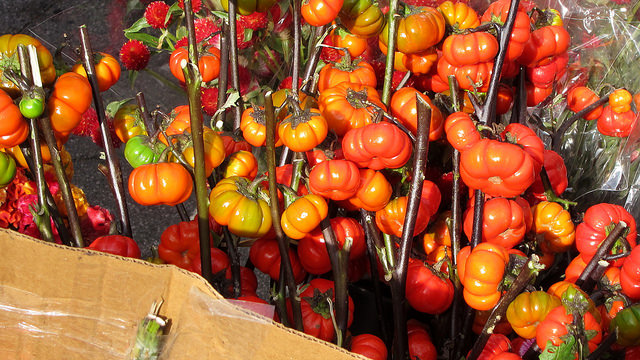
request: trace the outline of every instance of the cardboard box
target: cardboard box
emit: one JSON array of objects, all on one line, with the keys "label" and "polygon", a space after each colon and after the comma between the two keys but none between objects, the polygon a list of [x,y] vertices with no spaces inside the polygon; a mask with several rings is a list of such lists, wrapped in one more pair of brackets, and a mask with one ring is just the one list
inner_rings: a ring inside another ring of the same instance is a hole
[{"label": "cardboard box", "polygon": [[287,328],[264,317],[230,303],[219,294],[200,276],[170,265],[157,265],[134,259],[47,243],[10,231],[0,229],[0,355],[0,359],[126,359],[133,344],[138,323],[145,317],[154,301],[165,300],[159,314],[170,319],[171,325],[161,359],[167,359],[363,359],[333,345]]}]

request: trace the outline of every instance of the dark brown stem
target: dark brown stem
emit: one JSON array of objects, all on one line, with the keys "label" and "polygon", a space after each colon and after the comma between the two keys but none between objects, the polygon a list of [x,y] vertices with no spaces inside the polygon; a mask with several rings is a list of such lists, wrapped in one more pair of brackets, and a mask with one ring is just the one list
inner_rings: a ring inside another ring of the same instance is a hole
[{"label": "dark brown stem", "polygon": [[[45,195],[51,217],[53,220],[63,245],[72,246],[72,239],[71,235],[66,227],[61,215],[58,210],[54,199],[48,187],[45,187]],[[20,149],[27,164],[27,166],[31,174],[36,174],[36,166],[27,140],[20,145]]]},{"label": "dark brown stem", "polygon": [[330,223],[329,218],[325,217],[320,224],[332,267],[334,282],[336,308],[335,317],[338,329],[337,338],[337,345],[341,347],[345,345],[347,327],[349,311],[348,310],[348,280],[347,276],[348,268],[348,260],[350,249],[350,244],[345,244],[341,250]]},{"label": "dark brown stem", "polygon": [[586,357],[586,360],[595,360],[603,358],[604,353],[609,350],[612,345],[616,342],[617,338],[617,328],[616,331],[612,332],[607,335],[593,352]]},{"label": "dark brown stem", "polygon": [[494,122],[496,115],[497,93],[498,95],[500,77],[511,36],[515,21],[520,0],[511,0],[509,13],[505,22],[498,33],[499,46],[499,50],[494,63],[488,89],[485,103],[480,107],[476,109],[476,114],[481,124],[490,125]]},{"label": "dark brown stem", "polygon": [[[311,96],[315,90],[313,85],[313,79],[315,72],[320,56],[322,48],[319,46],[315,46],[311,51],[309,58],[305,66],[303,77],[303,82],[304,84],[301,90]],[[329,26],[325,25],[326,26],[316,27],[314,34],[314,39],[318,39],[319,42],[322,36],[327,30]]]},{"label": "dark brown stem", "polygon": [[592,272],[598,267],[598,264],[613,246],[627,226],[624,222],[619,222],[599,246],[596,252],[576,281],[575,284],[588,293],[592,290],[592,287],[588,289],[585,287],[587,279],[591,277]]},{"label": "dark brown stem", "polygon": [[83,64],[87,74],[88,79],[92,89],[94,105],[100,125],[102,141],[105,148],[105,152],[109,170],[109,180],[114,190],[115,198],[120,216],[121,234],[131,238],[132,234],[127,205],[125,196],[121,170],[118,157],[113,146],[109,125],[105,118],[105,110],[103,104],[102,97],[99,90],[98,82],[93,61],[93,53],[87,30],[86,25],[81,25],[79,29],[80,31]]},{"label": "dark brown stem", "polygon": [[527,104],[526,81],[526,72],[525,68],[521,66],[519,72],[518,79],[516,96],[514,98],[514,102],[512,108],[512,112],[510,120],[510,123],[521,123],[525,119],[526,113]]},{"label": "dark brown stem", "polygon": [[227,249],[230,260],[231,265],[232,285],[233,283],[232,290],[233,288],[232,297],[237,298],[241,296],[241,288],[242,290],[240,267],[240,260],[239,256],[237,243],[235,239],[229,231],[227,226],[223,226],[223,232],[225,240],[227,245]]},{"label": "dark brown stem", "polygon": [[273,227],[278,243],[281,259],[280,293],[278,295],[283,302],[286,295],[284,292],[286,290],[284,284],[288,290],[294,319],[295,328],[299,330],[303,330],[300,302],[296,292],[296,285],[291,263],[289,256],[289,242],[284,234],[280,224],[280,210],[278,204],[276,177],[275,143],[276,127],[276,122],[271,92],[268,92],[265,96],[264,102],[265,106],[266,132],[266,155],[268,176],[269,192]]},{"label": "dark brown stem", "polygon": [[[220,36],[220,72],[218,78],[218,107],[223,106],[226,100],[226,93],[228,86],[228,78],[230,50],[229,39],[227,29],[228,25],[225,21],[222,26],[223,30]],[[224,124],[225,114],[227,112],[221,112],[215,120]]]},{"label": "dark brown stem", "polygon": [[540,269],[537,256],[533,255],[525,264],[518,275],[505,294],[503,295],[487,320],[481,333],[477,339],[467,359],[468,360],[476,360],[484,348],[496,325],[499,321],[505,317],[508,306],[515,298],[530,282]]},{"label": "dark brown stem", "polygon": [[405,359],[408,350],[406,300],[405,294],[407,270],[417,214],[421,199],[421,195],[425,174],[429,143],[428,136],[430,129],[431,109],[423,98],[416,94],[417,108],[417,136],[414,153],[413,176],[410,189],[398,256],[395,267],[392,272],[391,287],[392,303],[394,318],[394,324],[393,359]]},{"label": "dark brown stem", "polygon": [[292,23],[293,29],[293,40],[292,63],[292,79],[291,94],[297,102],[299,100],[299,94],[298,96],[299,89],[300,67],[300,57],[301,35],[301,16],[300,12],[302,0],[292,0],[292,11],[293,19]]},{"label": "dark brown stem", "polygon": [[80,222],[68,179],[64,170],[59,150],[57,146],[50,119],[47,117],[42,117],[40,123],[42,132],[50,152],[53,166],[62,194],[63,199],[67,212],[67,216],[73,240],[73,246],[78,247],[84,247],[85,244],[82,236]]},{"label": "dark brown stem", "polygon": [[[37,193],[39,205],[36,212],[32,211],[35,222],[42,237],[46,241],[52,242],[54,241],[49,212],[49,208],[46,197],[46,193],[48,188],[45,178],[39,137],[39,133],[37,125],[37,119],[28,119],[30,132],[29,137],[29,142],[31,149],[32,158],[35,164],[35,173],[37,189]],[[31,82],[33,77],[29,54],[25,46],[18,46],[18,53],[21,71],[22,75]]]},{"label": "dark brown stem", "polygon": [[560,152],[562,144],[562,139],[567,130],[576,122],[583,117],[600,106],[608,102],[609,93],[592,104],[586,107],[582,110],[574,114],[563,122],[556,132],[554,132],[552,136],[552,149],[556,152]]},{"label": "dark brown stem", "polygon": [[377,249],[384,247],[383,243],[378,234],[374,224],[374,214],[361,208],[360,213],[363,227],[365,231],[365,236],[367,248],[367,253],[369,260],[371,281],[373,286],[376,304],[376,316],[378,320],[378,325],[384,342],[388,344],[389,338],[386,324],[387,324],[385,317],[386,312],[384,311],[378,271]]},{"label": "dark brown stem", "polygon": [[155,133],[155,124],[151,116],[149,110],[148,112],[146,101],[143,93],[139,91],[136,95],[137,104],[140,110],[143,121],[144,122],[147,134],[150,136]]},{"label": "dark brown stem", "polygon": [[523,360],[535,360],[539,359],[539,357],[541,350],[534,341],[533,343],[525,353],[523,356]]},{"label": "dark brown stem", "polygon": [[483,229],[483,217],[484,197],[484,193],[480,190],[474,190],[474,204],[473,211],[474,211],[472,236],[470,245],[472,249],[480,243],[482,239]]},{"label": "dark brown stem", "polygon": [[[237,7],[237,0],[228,0],[228,10],[229,26],[228,37],[230,45],[229,57],[231,69],[231,80],[232,86],[236,91],[240,91],[238,56],[237,31],[236,21]],[[243,103],[241,95],[233,109],[234,113],[234,124],[233,129],[239,129],[243,105]],[[222,107],[222,104],[218,105]]]},{"label": "dark brown stem", "polygon": [[185,207],[183,203],[176,205],[175,207],[178,213],[181,220],[182,221],[189,221],[189,218]]},{"label": "dark brown stem", "polygon": [[186,82],[190,116],[190,125],[194,154],[194,178],[197,208],[198,227],[202,275],[209,283],[213,284],[213,277],[211,265],[211,247],[208,205],[209,199],[205,168],[205,158],[203,134],[203,118],[201,106],[201,79],[198,68],[198,54],[191,0],[184,0],[185,17],[188,33],[188,45],[189,59],[187,64],[183,68]]}]

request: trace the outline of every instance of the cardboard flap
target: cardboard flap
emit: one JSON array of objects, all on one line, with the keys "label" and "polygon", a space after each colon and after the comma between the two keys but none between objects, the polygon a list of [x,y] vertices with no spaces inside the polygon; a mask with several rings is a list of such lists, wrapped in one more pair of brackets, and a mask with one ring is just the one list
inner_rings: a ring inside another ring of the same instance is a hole
[{"label": "cardboard flap", "polygon": [[152,303],[161,299],[165,300],[159,314],[172,320],[162,359],[365,359],[343,349],[288,328],[224,300],[202,277],[171,265],[159,265],[84,249],[79,249],[48,243],[0,228],[0,250],[3,260],[0,264],[0,359],[126,359],[134,340],[138,323],[147,314]]}]

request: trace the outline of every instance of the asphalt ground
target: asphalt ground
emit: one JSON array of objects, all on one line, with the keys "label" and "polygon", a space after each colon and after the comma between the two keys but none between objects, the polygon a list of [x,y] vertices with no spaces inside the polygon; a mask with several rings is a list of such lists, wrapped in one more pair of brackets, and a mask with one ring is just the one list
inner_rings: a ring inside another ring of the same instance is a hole
[{"label": "asphalt ground", "polygon": [[[0,0],[0,34],[10,34],[25,33],[38,39],[53,52],[64,41],[66,33],[73,47],[79,47],[79,26],[86,25],[93,50],[106,52],[117,57],[120,47],[126,40],[122,31],[126,27],[130,26],[139,14],[126,11],[126,0],[108,0],[92,1],[70,0],[32,0],[16,1]],[[102,148],[92,142],[89,138],[72,136],[65,146],[72,156],[75,173],[72,183],[84,190],[90,204],[108,208],[117,219],[118,210],[107,180],[98,170],[98,164],[106,162],[101,159]],[[160,235],[166,227],[180,221],[177,211],[173,207],[165,206],[141,206],[134,202],[127,193],[127,202],[134,239],[139,243],[143,257],[151,256],[151,247],[159,243]],[[175,106],[187,103],[186,95],[167,88],[162,82],[145,72],[140,72],[135,82],[135,87],[131,87],[127,72],[123,72],[121,79],[114,87],[103,94],[103,101],[105,105],[109,102],[126,98],[133,98],[138,91],[143,91],[149,108],[159,107],[162,111],[169,111]],[[160,73],[171,78],[166,60],[153,57],[149,67]],[[117,149],[123,174],[125,190],[128,176],[132,169],[123,156],[124,144]],[[63,52],[66,62],[73,64],[76,57],[75,53],[69,49]],[[195,200],[193,195],[185,204],[187,209],[195,211]]]}]

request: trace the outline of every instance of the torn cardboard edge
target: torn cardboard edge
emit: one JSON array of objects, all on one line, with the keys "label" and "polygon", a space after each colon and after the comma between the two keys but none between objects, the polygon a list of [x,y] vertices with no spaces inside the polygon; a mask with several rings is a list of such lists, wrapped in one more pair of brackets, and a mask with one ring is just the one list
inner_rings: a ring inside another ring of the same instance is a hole
[{"label": "torn cardboard edge", "polygon": [[0,359],[126,359],[133,344],[138,323],[146,316],[152,303],[160,299],[164,301],[160,314],[171,321],[161,359],[326,359],[366,359],[344,349],[292,329],[229,302],[199,275],[171,265],[161,265],[86,249],[80,249],[44,242],[13,231],[0,229],[0,252],[3,260],[0,264]]}]

